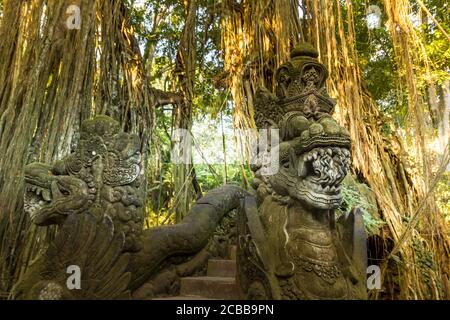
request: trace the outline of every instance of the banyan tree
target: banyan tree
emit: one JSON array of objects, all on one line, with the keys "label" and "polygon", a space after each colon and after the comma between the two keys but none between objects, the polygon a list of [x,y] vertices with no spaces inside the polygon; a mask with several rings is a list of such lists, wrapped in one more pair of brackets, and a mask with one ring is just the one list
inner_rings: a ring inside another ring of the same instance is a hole
[{"label": "banyan tree", "polygon": [[[381,299],[450,299],[450,214],[449,193],[450,132],[449,17],[445,0],[316,1],[306,0],[131,0],[0,0],[0,298],[74,298],[71,293],[59,288],[57,280],[29,277],[35,273],[60,276],[56,270],[47,271],[48,263],[59,256],[72,259],[76,250],[97,261],[98,255],[89,250],[102,245],[95,234],[111,234],[104,242],[112,286],[100,292],[94,283],[79,297],[140,298],[182,294],[184,284],[194,290],[194,278],[207,276],[209,265],[232,264],[245,298],[306,299],[327,293],[335,297]],[[280,173],[266,177],[252,159],[252,139],[247,137],[239,147],[236,138],[226,134],[260,129],[279,129],[280,142],[270,147],[280,152]],[[307,247],[284,249],[276,243],[294,243],[297,236],[319,246],[322,240],[334,248],[316,268]],[[173,136],[180,130],[192,136],[192,153],[199,153],[203,163],[173,161],[173,150],[180,142]],[[379,288],[365,290],[366,266],[378,266],[381,279]],[[310,288],[291,284],[309,272],[318,276]],[[86,238],[85,246],[75,241],[72,247],[62,245],[82,229]],[[297,230],[323,227],[323,238]],[[215,142],[198,136],[216,130],[221,138]],[[242,162],[231,163],[232,148],[242,151]],[[219,164],[208,162],[208,152],[223,155]],[[201,150],[209,141],[215,151]],[[268,231],[268,220],[279,226]],[[326,219],[319,224],[311,223],[310,219]],[[92,278],[102,272],[92,267]],[[312,184],[302,189],[306,179]],[[210,262],[220,259],[234,262]],[[238,242],[244,235],[248,242]]]}]

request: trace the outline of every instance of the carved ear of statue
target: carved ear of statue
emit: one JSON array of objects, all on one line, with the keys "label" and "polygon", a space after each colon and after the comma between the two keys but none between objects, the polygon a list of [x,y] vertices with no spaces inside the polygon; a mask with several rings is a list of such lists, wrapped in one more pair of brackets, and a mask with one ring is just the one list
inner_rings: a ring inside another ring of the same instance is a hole
[{"label": "carved ear of statue", "polygon": [[278,69],[276,76],[277,85],[276,90],[276,94],[278,98],[282,99],[286,97],[287,90],[291,81],[290,72],[289,68],[287,66],[283,66]]}]

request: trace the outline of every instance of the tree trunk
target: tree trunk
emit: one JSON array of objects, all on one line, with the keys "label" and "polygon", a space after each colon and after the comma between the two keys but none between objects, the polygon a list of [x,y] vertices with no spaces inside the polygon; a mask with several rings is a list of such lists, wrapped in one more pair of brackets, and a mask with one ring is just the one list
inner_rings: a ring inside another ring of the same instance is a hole
[{"label": "tree trunk", "polygon": [[[0,291],[7,293],[24,269],[30,259],[37,251],[46,238],[54,233],[51,229],[43,228],[35,230],[23,212],[23,167],[31,161],[51,162],[68,154],[77,139],[77,134],[81,121],[88,118],[93,114],[108,114],[120,121],[124,130],[137,133],[142,137],[143,168],[145,168],[148,138],[153,127],[153,99],[147,83],[138,48],[131,29],[127,24],[127,13],[123,2],[118,0],[93,1],[89,0],[30,0],[9,0],[4,3],[4,13],[0,28],[0,62],[0,141],[0,239]],[[79,18],[75,9],[69,10],[72,4],[79,9]],[[73,23],[78,17],[81,24]]]}]

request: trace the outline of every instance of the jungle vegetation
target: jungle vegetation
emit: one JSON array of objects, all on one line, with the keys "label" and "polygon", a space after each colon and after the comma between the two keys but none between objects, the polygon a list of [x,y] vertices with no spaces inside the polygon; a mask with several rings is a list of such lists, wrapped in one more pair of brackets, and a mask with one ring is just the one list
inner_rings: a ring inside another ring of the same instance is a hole
[{"label": "jungle vegetation", "polygon": [[[204,151],[208,142],[200,133],[215,130],[222,133],[253,127],[253,99],[258,86],[274,89],[274,72],[297,42],[309,41],[318,49],[320,61],[329,69],[328,87],[331,96],[337,99],[335,118],[350,131],[353,141],[353,170],[345,185],[342,212],[358,205],[363,210],[369,235],[369,264],[378,264],[382,271],[382,289],[370,292],[371,299],[450,299],[450,91],[450,4],[444,0],[113,0],[0,0],[0,296],[5,298],[47,239],[55,236],[56,228],[36,228],[23,213],[23,166],[33,161],[51,162],[68,154],[76,140],[81,121],[97,114],[106,114],[119,120],[124,130],[139,134],[143,141],[142,150],[147,159],[147,209],[146,227],[176,223],[185,216],[193,202],[211,189],[225,183],[237,183],[247,188],[252,177],[248,163],[227,163],[226,156],[234,141],[222,139],[211,152],[225,155],[223,163],[177,164],[171,163],[172,135],[177,128],[192,131],[196,148]],[[79,6],[81,15],[79,28],[70,29],[65,25],[71,13],[66,10],[71,5]]]}]

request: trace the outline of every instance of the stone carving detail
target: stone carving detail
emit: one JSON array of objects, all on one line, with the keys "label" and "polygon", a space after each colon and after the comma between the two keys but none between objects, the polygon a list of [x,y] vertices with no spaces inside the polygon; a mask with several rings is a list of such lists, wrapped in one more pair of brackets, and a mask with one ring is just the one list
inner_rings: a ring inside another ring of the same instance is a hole
[{"label": "stone carving detail", "polygon": [[[255,122],[259,128],[279,128],[280,144],[269,146],[279,151],[279,171],[272,175],[263,175],[263,166],[254,165],[254,196],[235,186],[227,185],[212,191],[199,200],[180,224],[143,230],[143,212],[144,196],[142,190],[141,143],[137,136],[121,132],[117,122],[103,115],[83,122],[78,145],[74,153],[52,165],[33,163],[25,168],[26,189],[24,207],[32,222],[40,226],[60,225],[57,236],[27,270],[14,289],[13,296],[18,299],[82,299],[146,298],[165,293],[176,294],[178,277],[201,273],[212,252],[220,252],[222,246],[237,239],[238,283],[245,299],[348,299],[365,298],[366,253],[364,224],[357,209],[336,219],[334,211],[341,203],[341,183],[349,170],[351,142],[348,132],[331,117],[335,103],[328,95],[325,86],[328,70],[317,61],[317,53],[309,45],[294,48],[291,59],[280,67],[276,75],[277,82],[276,95],[262,89],[257,92],[255,103]],[[77,264],[82,270],[81,289],[73,292],[66,289],[66,267]]]},{"label": "stone carving detail", "polygon": [[[72,213],[68,214],[55,239],[50,243],[48,248],[30,267],[13,290],[13,298],[18,299],[53,300],[82,299],[130,299],[130,291],[128,287],[130,279],[130,273],[126,270],[129,262],[129,253],[123,253],[124,237],[123,233],[114,232],[114,225],[110,217],[106,215],[101,221],[97,221],[97,217],[88,211],[82,214]],[[79,289],[70,290],[67,285],[69,275],[68,266],[78,266],[81,273],[80,285]]]},{"label": "stone carving detail", "polygon": [[140,142],[137,136],[120,132],[119,123],[105,116],[100,116],[92,120],[88,120],[82,123],[80,140],[75,152],[51,166],[39,163],[30,164],[25,171],[26,190],[25,201],[25,209],[30,215],[33,222],[39,225],[47,225],[62,222],[69,213],[79,213],[89,209],[100,216],[106,214],[113,220],[116,230],[124,232],[125,236],[124,251],[137,251],[141,249],[140,237],[142,230],[143,216],[142,211],[143,197],[139,188],[141,183],[140,170]]},{"label": "stone carving detail", "polygon": [[317,52],[309,45],[299,45],[291,53],[291,59],[279,68],[276,75],[277,83],[276,96],[263,88],[257,92],[255,104],[255,122],[259,128],[276,128],[280,130],[280,143],[270,147],[278,149],[280,168],[277,173],[269,176],[262,175],[261,166],[253,166],[255,176],[253,184],[256,194],[256,201],[251,197],[246,197],[242,202],[238,225],[239,232],[238,247],[238,272],[239,282],[245,298],[254,299],[360,299],[366,297],[365,281],[366,263],[365,231],[361,215],[356,209],[336,220],[334,211],[341,203],[341,183],[349,170],[351,142],[348,132],[331,117],[335,104],[326,91],[325,82],[328,76],[326,68],[317,61]]},{"label": "stone carving detail", "polygon": [[[180,224],[143,230],[143,208],[144,200],[142,188],[140,141],[137,136],[121,132],[118,122],[106,116],[98,116],[93,119],[84,121],[81,128],[80,140],[75,152],[52,165],[33,163],[25,167],[25,184],[24,208],[35,225],[44,226],[56,224],[61,226],[55,239],[48,245],[48,249],[30,266],[13,291],[13,298],[20,299],[105,299],[140,297],[148,298],[161,293],[176,282],[178,277],[193,274],[202,269],[211,253],[219,249],[212,250],[217,232],[224,232],[230,222],[223,218],[239,206],[239,199],[246,193],[236,186],[224,186],[199,199]],[[68,291],[66,287],[67,269],[69,265],[79,266],[83,275],[80,290]],[[171,280],[164,276],[166,270],[178,269]]]}]

